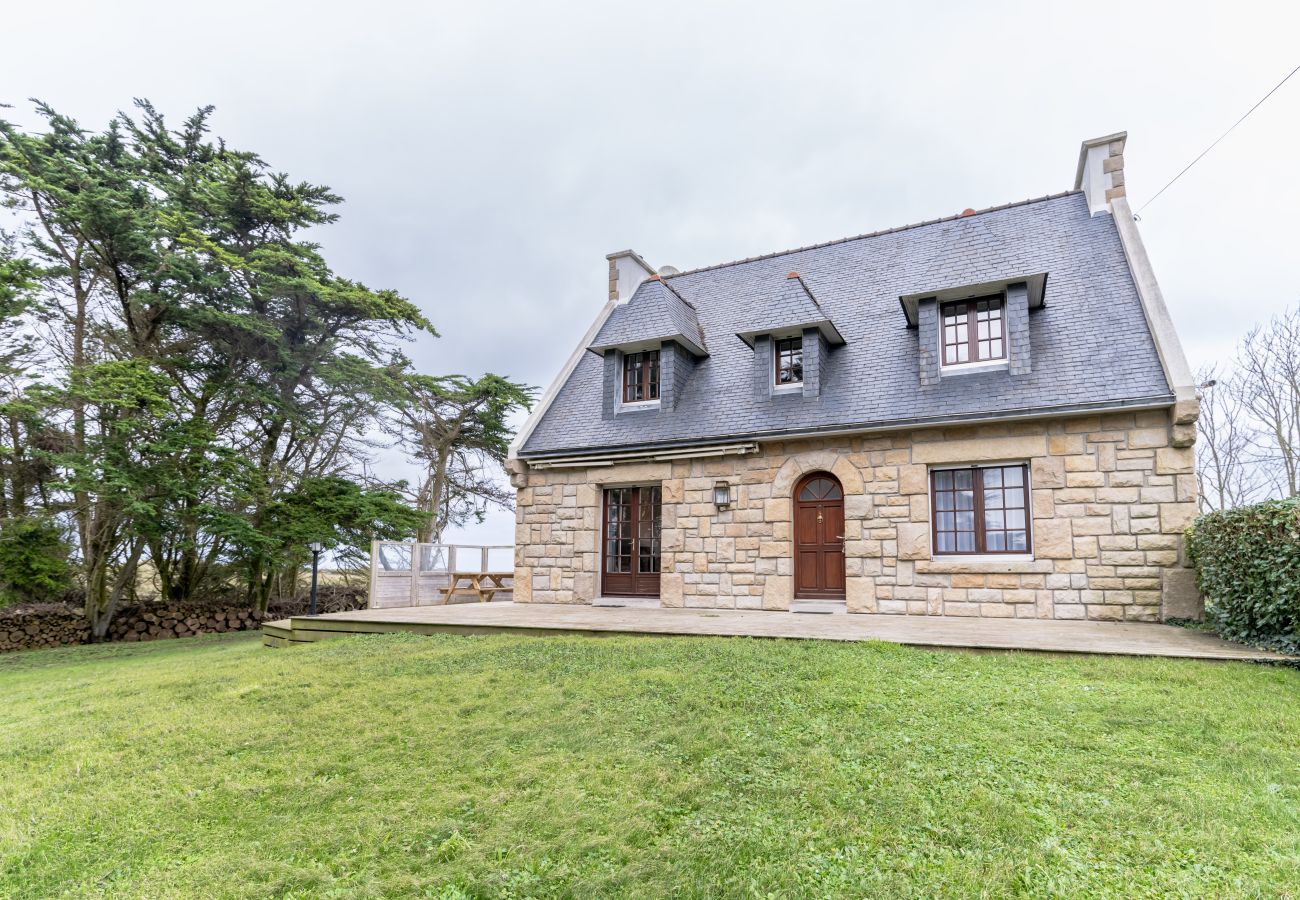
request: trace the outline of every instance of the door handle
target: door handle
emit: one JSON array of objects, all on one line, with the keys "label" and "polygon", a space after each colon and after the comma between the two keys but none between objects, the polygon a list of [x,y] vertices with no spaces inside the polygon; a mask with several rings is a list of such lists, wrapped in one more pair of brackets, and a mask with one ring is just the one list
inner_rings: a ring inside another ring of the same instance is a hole
[{"label": "door handle", "polygon": [[843,540],[845,537],[845,535],[841,534],[842,535],[838,535],[835,537],[839,540]]}]

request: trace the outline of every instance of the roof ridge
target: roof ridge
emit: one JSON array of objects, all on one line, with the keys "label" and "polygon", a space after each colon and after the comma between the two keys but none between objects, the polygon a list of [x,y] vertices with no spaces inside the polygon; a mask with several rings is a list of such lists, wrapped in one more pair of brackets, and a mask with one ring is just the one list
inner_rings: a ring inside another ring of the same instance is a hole
[{"label": "roof ridge", "polygon": [[1056,193],[1007,203],[978,210],[971,214],[958,214],[841,238],[700,267],[682,271],[674,274],[661,276],[665,286],[670,279],[747,263],[771,259],[792,254],[886,235],[1004,210],[1062,198],[1083,192],[1078,190],[1069,190]]},{"label": "roof ridge", "polygon": [[686,298],[674,287],[668,283],[667,278],[672,276],[657,276],[657,279],[647,279],[650,280],[657,280],[673,295],[693,311],[698,314],[698,309],[691,301]]},{"label": "roof ridge", "polygon": [[699,312],[696,306],[688,300],[674,287],[667,282],[667,279],[661,276],[659,281],[667,290],[690,310],[694,318],[694,323],[700,347],[707,353],[708,348],[705,338],[703,326],[699,323]]},{"label": "roof ridge", "polygon": [[809,287],[801,274],[796,271],[792,271],[786,277],[787,281],[792,279],[797,281],[806,296],[807,296],[819,313],[824,313],[820,303]]}]

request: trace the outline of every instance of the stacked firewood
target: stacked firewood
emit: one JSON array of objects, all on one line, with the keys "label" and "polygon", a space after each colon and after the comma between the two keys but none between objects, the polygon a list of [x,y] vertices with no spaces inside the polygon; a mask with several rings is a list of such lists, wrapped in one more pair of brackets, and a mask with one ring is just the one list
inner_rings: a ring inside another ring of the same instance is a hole
[{"label": "stacked firewood", "polygon": [[[105,640],[135,642],[255,629],[264,621],[306,614],[309,601],[305,595],[281,602],[265,613],[255,612],[228,595],[206,601],[178,602],[155,602],[127,605],[120,608],[110,624]],[[81,608],[74,604],[31,604],[0,609],[0,652],[87,643],[90,639],[90,632]],[[344,611],[366,607],[366,589],[339,585],[324,587],[319,592],[317,608],[320,613]]]},{"label": "stacked firewood", "polygon": [[28,604],[0,609],[0,652],[51,647],[88,642],[90,631],[82,611],[77,607],[60,603]]},{"label": "stacked firewood", "polygon": [[[342,585],[321,586],[318,592],[317,605],[317,612],[321,614],[350,611],[367,607],[367,591],[365,587]],[[309,596],[305,591],[295,597],[279,601],[269,610],[269,615],[275,619],[306,615],[309,608]]]},{"label": "stacked firewood", "polygon": [[141,641],[190,636],[207,633],[221,633],[259,627],[265,615],[246,608],[212,607],[197,603],[179,604],[160,603],[129,607],[119,612],[110,625],[107,640]]}]

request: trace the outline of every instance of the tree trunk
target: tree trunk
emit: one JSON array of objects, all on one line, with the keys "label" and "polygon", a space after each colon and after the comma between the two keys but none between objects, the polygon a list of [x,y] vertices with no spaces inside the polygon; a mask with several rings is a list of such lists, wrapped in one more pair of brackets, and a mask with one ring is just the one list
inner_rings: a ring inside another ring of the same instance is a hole
[{"label": "tree trunk", "polygon": [[27,486],[25,482],[26,475],[23,464],[26,455],[24,448],[26,442],[23,437],[18,416],[11,414],[7,417],[10,436],[10,450],[11,456],[8,466],[10,473],[10,491],[8,502],[4,503],[0,514],[7,518],[19,518],[26,515],[26,500]]},{"label": "tree trunk", "polygon": [[444,495],[447,489],[447,473],[450,452],[448,448],[440,447],[431,467],[427,491],[423,497],[423,510],[426,514],[426,524],[418,531],[417,540],[421,543],[438,543],[446,526],[444,511],[446,507]]},{"label": "tree trunk", "polygon": [[110,582],[109,576],[110,554],[106,552],[100,554],[88,570],[85,613],[91,629],[92,641],[102,641],[107,635],[115,612],[123,597],[133,587],[138,569],[138,564],[144,545],[144,540],[135,539],[122,566]]}]

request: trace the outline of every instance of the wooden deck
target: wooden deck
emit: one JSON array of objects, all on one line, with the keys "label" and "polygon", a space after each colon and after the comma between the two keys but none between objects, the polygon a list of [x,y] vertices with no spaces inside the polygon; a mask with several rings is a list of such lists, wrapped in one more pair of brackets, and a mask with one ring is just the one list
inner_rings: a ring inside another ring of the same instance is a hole
[{"label": "wooden deck", "polygon": [[851,614],[817,614],[765,611],[621,608],[499,602],[365,610],[289,619],[263,625],[264,641],[269,647],[362,633],[412,632],[417,633],[633,634],[695,636],[736,636],[847,641],[876,640],[925,647],[1153,656],[1283,663],[1288,657],[1227,642],[1210,634],[1167,625],[1069,621]]}]

